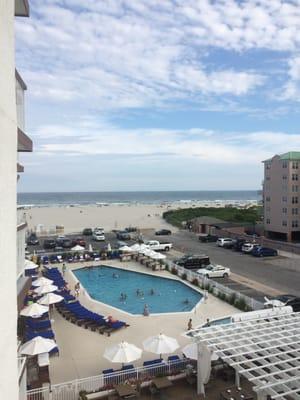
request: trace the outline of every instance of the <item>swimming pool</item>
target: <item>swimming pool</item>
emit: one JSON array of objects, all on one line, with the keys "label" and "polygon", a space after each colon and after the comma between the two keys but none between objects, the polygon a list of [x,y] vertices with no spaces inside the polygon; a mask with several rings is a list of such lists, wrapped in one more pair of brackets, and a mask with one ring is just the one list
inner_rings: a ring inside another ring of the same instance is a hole
[{"label": "swimming pool", "polygon": [[92,298],[132,314],[142,314],[146,303],[149,309],[150,313],[186,312],[192,310],[202,297],[201,293],[176,280],[165,278],[155,276],[106,266],[98,266],[74,270],[73,272]]}]

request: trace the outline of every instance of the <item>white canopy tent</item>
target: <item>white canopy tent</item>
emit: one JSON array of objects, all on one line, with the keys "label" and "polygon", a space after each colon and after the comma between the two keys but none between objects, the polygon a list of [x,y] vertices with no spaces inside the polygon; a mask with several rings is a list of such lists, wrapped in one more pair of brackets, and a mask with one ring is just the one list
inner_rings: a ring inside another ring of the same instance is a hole
[{"label": "white canopy tent", "polygon": [[[257,394],[258,400],[265,399],[269,396],[273,399],[300,399],[300,313],[290,313],[229,324],[212,326],[198,331],[194,338],[197,342],[199,349],[204,347],[215,353],[236,371],[236,385],[239,386],[239,380],[242,375],[254,385],[253,389]],[[201,379],[201,363],[198,361],[198,393],[204,393],[204,383]]]}]

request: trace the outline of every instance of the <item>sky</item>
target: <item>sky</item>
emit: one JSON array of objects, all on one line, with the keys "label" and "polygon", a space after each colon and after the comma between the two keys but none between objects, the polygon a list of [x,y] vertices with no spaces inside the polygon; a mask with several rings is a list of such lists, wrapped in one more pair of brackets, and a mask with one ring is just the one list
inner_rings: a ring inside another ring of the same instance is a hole
[{"label": "sky", "polygon": [[255,0],[30,0],[31,17],[16,19],[16,65],[28,87],[26,94],[26,133],[33,139],[34,152],[18,155],[26,170],[19,182],[19,191],[114,191],[147,190],[260,190],[263,176],[262,159],[291,150],[300,150],[300,116],[299,112],[300,90],[300,1]]}]

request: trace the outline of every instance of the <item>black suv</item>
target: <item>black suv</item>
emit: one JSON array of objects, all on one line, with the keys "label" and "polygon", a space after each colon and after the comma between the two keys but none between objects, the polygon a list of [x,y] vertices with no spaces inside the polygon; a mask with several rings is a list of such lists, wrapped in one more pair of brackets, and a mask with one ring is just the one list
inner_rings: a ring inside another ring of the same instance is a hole
[{"label": "black suv", "polygon": [[172,233],[170,230],[166,229],[162,229],[157,231],[156,230],[155,235],[171,235]]},{"label": "black suv", "polygon": [[299,312],[300,310],[300,297],[294,296],[296,295],[286,294],[282,294],[284,295],[280,295],[273,298],[274,300],[278,300],[282,302],[286,306],[290,306],[292,307],[294,312]]},{"label": "black suv", "polygon": [[44,249],[55,249],[56,245],[56,241],[53,239],[45,239],[43,245]]},{"label": "black suv", "polygon": [[90,228],[85,228],[82,233],[82,235],[87,236],[91,236],[93,234],[93,230]]},{"label": "black suv", "polygon": [[116,233],[116,235],[117,239],[122,240],[130,240],[131,238],[131,236],[129,232],[125,231],[120,231]]},{"label": "black suv", "polygon": [[187,269],[196,270],[204,267],[210,264],[210,260],[208,256],[206,255],[186,255],[174,262],[178,265]]},{"label": "black suv", "polygon": [[236,251],[240,251],[241,253],[242,249],[242,246],[246,243],[246,239],[236,239],[235,243],[233,245],[232,249]]},{"label": "black suv", "polygon": [[36,235],[35,233],[31,233],[27,240],[27,245],[37,245],[39,244],[39,240]]},{"label": "black suv", "polygon": [[214,235],[206,234],[208,235],[200,235],[199,237],[199,241],[204,242],[202,243],[207,242],[216,242],[218,240],[218,236]]}]

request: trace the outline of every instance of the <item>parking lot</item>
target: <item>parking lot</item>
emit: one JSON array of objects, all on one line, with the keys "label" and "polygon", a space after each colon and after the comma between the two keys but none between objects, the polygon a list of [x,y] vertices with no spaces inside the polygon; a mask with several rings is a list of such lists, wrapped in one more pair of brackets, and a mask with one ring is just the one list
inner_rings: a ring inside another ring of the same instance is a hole
[{"label": "parking lot", "polygon": [[[250,285],[232,277],[231,279],[217,278],[217,281],[233,289],[243,293],[258,300],[262,301],[267,292],[262,289],[261,285],[272,288],[281,293],[288,293],[300,295],[300,258],[273,257],[259,258],[230,250],[217,247],[215,243],[201,243],[195,234],[185,231],[179,231],[169,236],[160,236],[150,235],[144,238],[171,242],[175,251],[168,254],[168,258],[174,259],[179,253],[192,254],[205,254],[209,256],[212,263],[223,265],[230,268],[232,273],[249,280],[255,284]],[[98,242],[93,240],[92,236],[72,235],[67,235],[68,238],[73,239],[81,237],[86,241],[86,250],[91,244],[94,251],[102,251],[109,242],[112,248],[119,248],[118,240],[114,232],[105,233],[106,238],[105,242]],[[38,253],[43,251],[42,242],[47,237],[40,237],[40,244],[36,246],[28,246],[28,251],[32,254],[34,250]],[[127,245],[134,244],[134,240],[126,241]],[[45,252],[51,254],[51,249]],[[66,248],[63,252],[69,252]]]}]

